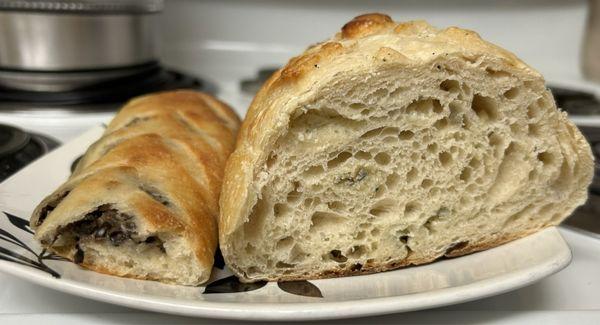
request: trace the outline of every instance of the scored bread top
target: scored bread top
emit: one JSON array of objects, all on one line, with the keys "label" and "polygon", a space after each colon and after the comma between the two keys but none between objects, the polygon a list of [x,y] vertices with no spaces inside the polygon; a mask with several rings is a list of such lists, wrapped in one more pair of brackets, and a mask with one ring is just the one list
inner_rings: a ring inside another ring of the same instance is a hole
[{"label": "scored bread top", "polygon": [[[195,273],[184,279],[171,277],[163,279],[155,275],[131,274],[120,268],[108,268],[100,261],[94,264],[80,263],[85,267],[106,273],[186,284],[197,284],[209,278],[218,238],[217,229],[218,201],[224,169],[223,165],[234,146],[235,135],[240,122],[238,117],[228,106],[209,95],[189,90],[179,90],[142,96],[129,101],[110,123],[102,137],[90,147],[77,165],[76,169],[69,179],[38,205],[31,218],[31,225],[36,231],[36,237],[45,246],[51,246],[62,229],[84,218],[91,212],[103,206],[110,206],[120,213],[134,218],[137,233],[142,237],[155,234],[173,242],[171,247],[182,241],[186,244],[166,252],[173,256],[193,254],[188,264],[201,266],[204,270],[201,279]],[[72,258],[72,251],[56,251],[67,258]]]},{"label": "scored bread top", "polygon": [[299,56],[293,58],[268,79],[254,98],[240,130],[236,147],[227,164],[221,201],[221,216],[219,222],[219,232],[222,250],[228,250],[229,236],[247,220],[251,209],[257,201],[258,189],[254,188],[253,181],[266,161],[269,150],[280,136],[286,132],[289,119],[297,104],[315,96],[315,92],[330,81],[339,72],[365,71],[388,65],[400,65],[406,67],[429,64],[456,56],[473,63],[486,61],[489,65],[516,75],[525,80],[543,80],[541,75],[508,51],[481,39],[476,32],[455,27],[438,30],[422,20],[402,23],[394,22],[389,16],[377,13],[358,16],[343,26],[342,30],[330,39],[312,46]]}]

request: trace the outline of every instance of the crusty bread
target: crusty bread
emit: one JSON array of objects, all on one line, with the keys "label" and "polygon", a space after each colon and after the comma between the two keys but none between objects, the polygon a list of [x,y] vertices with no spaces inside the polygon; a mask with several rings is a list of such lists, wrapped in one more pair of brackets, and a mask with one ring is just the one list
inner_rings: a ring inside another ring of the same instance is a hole
[{"label": "crusty bread", "polygon": [[192,91],[173,91],[139,97],[130,101],[109,124],[105,133],[87,152],[80,161],[74,174],[53,193],[41,202],[32,215],[31,224],[36,231],[35,237],[48,249],[81,265],[102,273],[188,285],[195,285],[209,280],[218,239],[217,230],[218,202],[225,162],[233,148],[239,119],[229,107],[209,95]]},{"label": "crusty bread", "polygon": [[228,162],[221,199],[220,246],[227,264],[244,281],[305,279],[374,272],[429,262],[443,256],[457,256],[499,245],[560,222],[585,201],[593,170],[591,150],[577,128],[558,109],[540,74],[508,52],[483,40],[474,32],[454,27],[438,30],[423,22],[394,23],[387,15],[369,14],[354,18],[332,39],[311,47],[272,76],[256,96],[243,123],[235,150]]}]

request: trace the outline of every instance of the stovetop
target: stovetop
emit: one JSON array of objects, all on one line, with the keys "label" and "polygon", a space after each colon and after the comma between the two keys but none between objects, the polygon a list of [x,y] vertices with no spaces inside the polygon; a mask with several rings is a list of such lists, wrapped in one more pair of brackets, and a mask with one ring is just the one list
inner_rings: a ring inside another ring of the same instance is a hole
[{"label": "stovetop", "polygon": [[215,92],[214,86],[208,82],[190,74],[167,68],[158,62],[152,62],[143,65],[117,69],[92,70],[87,71],[43,72],[20,71],[12,70],[0,70],[0,111],[6,111],[39,107],[63,107],[76,109],[89,109],[89,107],[101,107],[107,105],[111,108],[133,97],[147,93],[184,88],[190,88],[210,92]]},{"label": "stovetop", "polygon": [[1,182],[36,159],[47,153],[61,144],[48,136],[24,131],[18,128],[12,126],[0,124],[0,182]]}]

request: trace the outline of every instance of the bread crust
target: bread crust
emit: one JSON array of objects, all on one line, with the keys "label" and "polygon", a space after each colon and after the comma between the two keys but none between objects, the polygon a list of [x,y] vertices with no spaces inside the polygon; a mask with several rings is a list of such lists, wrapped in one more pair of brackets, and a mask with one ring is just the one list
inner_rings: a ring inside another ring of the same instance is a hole
[{"label": "bread crust", "polygon": [[[33,212],[30,223],[36,232],[35,237],[46,247],[64,257],[74,260],[74,249],[56,249],[50,245],[62,228],[82,219],[90,212],[102,205],[110,205],[120,212],[132,216],[138,233],[142,236],[157,234],[164,238],[183,237],[194,258],[193,263],[203,270],[201,278],[196,279],[198,283],[207,280],[211,270],[218,239],[217,230],[218,202],[225,161],[233,149],[236,132],[240,121],[231,108],[207,94],[185,90],[154,94],[136,98],[127,103],[109,124],[103,136],[88,149],[70,178],[55,191],[43,200]],[[124,270],[107,267],[100,261],[86,261],[80,265],[104,273],[129,277],[161,280],[161,276],[148,276],[128,273]],[[166,204],[150,194],[155,191],[166,198]]]},{"label": "bread crust", "polygon": [[[265,278],[266,281],[286,281],[313,280],[327,278],[350,276],[371,274],[381,272],[394,270],[406,267],[427,264],[446,258],[451,258],[463,256],[496,247],[509,242],[526,236],[539,230],[539,229],[524,232],[518,235],[508,236],[500,236],[487,241],[469,244],[462,248],[453,251],[442,256],[434,256],[418,259],[411,259],[410,255],[401,260],[378,265],[374,264],[368,264],[364,265],[359,269],[353,269],[352,264],[341,269],[337,269],[326,272],[311,273],[299,276],[295,275],[282,275],[278,277]],[[250,280],[243,277],[239,279],[243,282],[252,282],[257,281],[254,279]]]},{"label": "bread crust", "polygon": [[[227,163],[220,204],[219,233],[221,250],[227,265],[244,281],[256,281],[260,278],[248,278],[243,271],[237,268],[232,244],[237,232],[241,231],[258,199],[260,190],[254,182],[276,141],[287,132],[290,118],[299,104],[313,98],[320,87],[327,84],[336,74],[379,70],[388,67],[401,67],[406,69],[426,65],[433,65],[440,60],[455,58],[471,63],[488,62],[516,76],[525,82],[530,81],[543,82],[542,76],[510,52],[483,40],[476,32],[454,27],[439,30],[422,21],[396,23],[387,15],[374,13],[358,16],[343,26],[341,31],[330,39],[310,47],[302,54],[289,60],[287,64],[269,78],[254,98],[239,133],[236,148]],[[394,265],[366,265],[354,272],[348,267],[328,273],[312,273],[301,276],[282,275],[268,280],[288,280],[307,279],[369,273],[388,270],[408,265],[432,262],[436,257],[419,260],[403,260]],[[503,237],[484,242],[474,243],[452,253],[453,257],[497,246],[508,241],[525,236],[528,232],[515,236]],[[573,136],[580,150],[581,162],[586,173],[582,178],[591,179],[592,157],[588,146],[576,130]],[[580,204],[579,199],[573,206]]]}]

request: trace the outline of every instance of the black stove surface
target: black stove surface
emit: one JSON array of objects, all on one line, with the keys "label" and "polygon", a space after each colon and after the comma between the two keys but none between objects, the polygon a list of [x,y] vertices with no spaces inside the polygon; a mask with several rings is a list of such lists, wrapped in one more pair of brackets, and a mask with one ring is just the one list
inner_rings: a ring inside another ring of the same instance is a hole
[{"label": "black stove surface", "polygon": [[600,115],[600,102],[593,93],[576,90],[568,88],[564,88],[555,86],[549,86],[550,89],[554,97],[558,107],[572,115]]},{"label": "black stove surface", "polygon": [[33,133],[29,133],[12,126],[0,124],[0,182],[1,182],[31,162],[60,145],[57,141],[49,137]]},{"label": "black stove surface", "polygon": [[595,161],[595,171],[592,183],[588,189],[589,196],[586,204],[578,208],[565,222],[565,224],[596,233],[596,234],[600,234],[600,127],[588,127],[580,126],[579,128],[587,139],[591,146]]},{"label": "black stove surface", "polygon": [[[85,104],[121,103],[136,96],[153,92],[187,88],[210,92],[215,92],[214,85],[196,77],[166,68],[157,62],[153,62],[130,69],[135,72],[113,79],[105,80],[75,89],[62,91],[36,91],[13,88],[0,85],[0,102],[20,103],[25,105],[46,106],[52,107]],[[58,78],[60,73],[47,72]],[[93,75],[95,71],[89,71],[88,74]],[[77,72],[81,74],[86,72]]]}]

